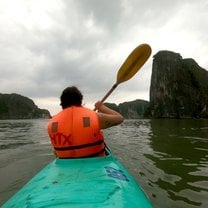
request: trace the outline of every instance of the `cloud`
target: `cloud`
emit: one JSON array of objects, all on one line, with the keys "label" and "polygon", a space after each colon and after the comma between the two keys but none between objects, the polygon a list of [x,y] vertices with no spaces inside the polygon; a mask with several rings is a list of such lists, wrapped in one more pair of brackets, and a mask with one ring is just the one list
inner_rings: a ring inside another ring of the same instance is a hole
[{"label": "cloud", "polygon": [[[157,1],[149,0],[115,0],[109,1],[83,0],[25,0],[9,1],[0,1],[0,30],[1,34],[0,41],[0,74],[0,88],[2,93],[10,93],[15,92],[31,98],[41,107],[47,107],[53,114],[58,108],[58,98],[64,87],[71,85],[75,85],[79,87],[85,96],[85,103],[90,105],[105,94],[115,82],[117,71],[131,51],[138,45],[145,42],[151,45],[153,55],[160,50],[170,50],[180,53],[184,57],[194,58],[202,67],[207,68],[207,60],[206,55],[208,51],[206,44],[207,40],[207,15],[208,3],[204,0],[186,0],[182,2],[178,0],[174,1],[162,0]],[[140,98],[148,100],[151,75],[152,57],[151,57],[140,71],[129,81],[120,85],[107,101],[117,103]]]}]

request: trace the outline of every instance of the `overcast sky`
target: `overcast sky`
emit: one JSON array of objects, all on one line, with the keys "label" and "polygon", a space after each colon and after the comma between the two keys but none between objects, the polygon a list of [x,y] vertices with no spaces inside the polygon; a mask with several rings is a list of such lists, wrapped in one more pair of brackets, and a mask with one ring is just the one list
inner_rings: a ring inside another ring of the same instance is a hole
[{"label": "overcast sky", "polygon": [[53,114],[60,110],[59,97],[63,89],[68,86],[75,85],[84,93],[84,102],[87,107],[92,107],[92,104],[101,99],[116,81],[116,75],[119,68],[130,53],[135,47],[143,43],[148,43],[152,48],[152,55],[141,70],[130,80],[120,85],[106,101],[120,103],[137,99],[149,100],[149,92],[151,76],[153,55],[162,50],[170,50],[181,54],[183,58],[193,58],[202,67],[208,70],[208,0],[202,0],[104,0],[5,0],[0,0],[0,93],[17,93],[31,98],[41,108],[46,108]]}]

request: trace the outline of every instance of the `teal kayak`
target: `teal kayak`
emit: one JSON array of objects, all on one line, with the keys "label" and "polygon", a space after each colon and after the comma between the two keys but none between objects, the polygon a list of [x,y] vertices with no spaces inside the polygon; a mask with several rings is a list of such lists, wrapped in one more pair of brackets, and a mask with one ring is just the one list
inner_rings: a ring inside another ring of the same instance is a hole
[{"label": "teal kayak", "polygon": [[4,204],[3,204],[2,208],[60,208],[70,207],[77,208],[97,208],[114,207],[122,208],[126,207],[137,208],[151,208],[153,207],[150,201],[142,190],[133,178],[118,160],[107,150],[108,155],[105,157],[83,158],[77,159],[56,159],[50,163],[38,173],[21,189]]}]

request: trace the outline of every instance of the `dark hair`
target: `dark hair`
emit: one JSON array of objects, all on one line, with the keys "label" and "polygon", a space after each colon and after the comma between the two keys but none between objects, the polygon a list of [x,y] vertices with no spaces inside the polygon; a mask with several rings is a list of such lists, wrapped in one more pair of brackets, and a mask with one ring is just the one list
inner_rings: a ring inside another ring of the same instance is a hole
[{"label": "dark hair", "polygon": [[69,87],[68,87],[64,89],[60,98],[61,102],[61,104],[59,105],[61,105],[63,109],[74,105],[77,106],[81,106],[83,97],[82,93],[79,91],[77,87],[73,86]]}]

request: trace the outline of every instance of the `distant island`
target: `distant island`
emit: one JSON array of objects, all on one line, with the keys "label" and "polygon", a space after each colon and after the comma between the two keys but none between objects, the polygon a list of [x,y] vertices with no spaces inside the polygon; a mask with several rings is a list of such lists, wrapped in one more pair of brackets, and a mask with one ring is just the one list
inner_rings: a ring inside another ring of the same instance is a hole
[{"label": "distant island", "polygon": [[121,103],[118,105],[117,105],[113,103],[105,103],[105,105],[119,112],[127,119],[136,119],[141,118],[150,117],[149,109],[149,105],[150,105],[148,101],[137,99],[137,100]]},{"label": "distant island", "polygon": [[28,98],[18,94],[13,93],[11,94],[1,94],[0,92],[0,119],[25,119],[50,118],[51,116],[49,111],[45,109],[39,109],[32,100]]}]

